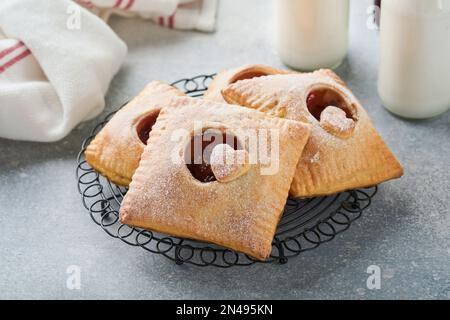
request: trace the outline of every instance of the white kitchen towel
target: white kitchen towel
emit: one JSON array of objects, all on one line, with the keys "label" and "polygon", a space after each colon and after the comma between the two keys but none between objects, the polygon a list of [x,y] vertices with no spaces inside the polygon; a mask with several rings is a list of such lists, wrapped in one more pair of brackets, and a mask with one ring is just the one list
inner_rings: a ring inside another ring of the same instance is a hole
[{"label": "white kitchen towel", "polygon": [[99,114],[104,108],[104,97],[111,81],[123,62],[127,51],[126,46],[102,20],[85,9],[79,10],[79,25],[70,21],[74,12],[70,10],[75,4],[69,0],[2,0],[0,4],[0,137],[12,139],[48,142],[61,139],[78,124]]},{"label": "white kitchen towel", "polygon": [[75,0],[76,2],[92,11],[106,21],[107,21],[112,14],[116,14],[128,17],[140,17],[146,19],[150,19],[164,27],[188,30],[197,30],[207,32],[211,32],[215,30],[216,13],[218,4],[218,0]]}]

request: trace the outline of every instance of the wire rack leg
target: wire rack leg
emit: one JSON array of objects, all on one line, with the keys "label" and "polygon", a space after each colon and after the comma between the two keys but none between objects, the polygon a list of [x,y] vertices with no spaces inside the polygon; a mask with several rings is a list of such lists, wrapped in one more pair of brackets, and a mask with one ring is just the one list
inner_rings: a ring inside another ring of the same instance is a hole
[{"label": "wire rack leg", "polygon": [[285,255],[283,245],[281,241],[276,237],[275,239],[274,237],[274,244],[277,249],[279,254],[278,261],[281,264],[285,264],[288,262],[288,258]]},{"label": "wire rack leg", "polygon": [[181,257],[180,252],[181,250],[181,246],[184,240],[182,239],[180,239],[180,240],[175,248],[175,263],[178,265],[182,265],[184,262],[182,258]]}]

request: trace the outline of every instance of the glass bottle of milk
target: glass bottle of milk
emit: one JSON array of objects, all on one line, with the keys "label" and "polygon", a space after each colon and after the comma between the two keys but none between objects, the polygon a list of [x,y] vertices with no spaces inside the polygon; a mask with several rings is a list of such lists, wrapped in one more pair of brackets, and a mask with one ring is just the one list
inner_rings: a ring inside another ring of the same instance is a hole
[{"label": "glass bottle of milk", "polygon": [[428,118],[441,114],[450,108],[450,0],[383,0],[382,4],[380,32],[380,60],[378,90],[385,107],[392,112],[398,115],[409,118]]},{"label": "glass bottle of milk", "polygon": [[287,65],[295,69],[306,71],[313,70],[320,68],[334,68],[341,64],[347,53],[348,45],[349,5],[349,0],[273,0],[275,12],[275,41],[277,50],[283,62]]}]

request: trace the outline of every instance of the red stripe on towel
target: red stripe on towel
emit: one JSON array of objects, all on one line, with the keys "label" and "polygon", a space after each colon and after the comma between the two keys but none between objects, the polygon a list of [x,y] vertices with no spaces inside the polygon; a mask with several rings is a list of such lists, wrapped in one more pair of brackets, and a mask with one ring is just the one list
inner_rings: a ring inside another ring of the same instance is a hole
[{"label": "red stripe on towel", "polygon": [[27,50],[23,52],[19,55],[15,57],[6,63],[1,66],[0,67],[0,74],[3,73],[7,69],[11,67],[15,64],[22,60],[31,54],[31,52],[28,48]]},{"label": "red stripe on towel", "polygon": [[123,0],[116,0],[114,7],[115,8],[121,7],[120,6]]},{"label": "red stripe on towel", "polygon": [[25,44],[22,42],[18,42],[17,44],[6,49],[0,52],[0,59],[1,59],[7,55],[11,53],[17,49],[22,47]]},{"label": "red stripe on towel", "polygon": [[158,20],[159,21],[159,25],[162,26],[164,26],[164,19],[161,15]]},{"label": "red stripe on towel", "polygon": [[95,7],[93,3],[90,1],[85,1],[86,4],[88,8],[93,9]]},{"label": "red stripe on towel", "polygon": [[169,28],[173,29],[174,25],[174,14],[171,14],[173,15],[169,16],[168,20],[168,24]]},{"label": "red stripe on towel", "polygon": [[128,10],[133,6],[134,2],[134,0],[129,0],[127,4],[124,9],[127,10]]},{"label": "red stripe on towel", "polygon": [[94,7],[93,3],[89,0],[75,0],[78,4],[89,9],[95,8]]}]

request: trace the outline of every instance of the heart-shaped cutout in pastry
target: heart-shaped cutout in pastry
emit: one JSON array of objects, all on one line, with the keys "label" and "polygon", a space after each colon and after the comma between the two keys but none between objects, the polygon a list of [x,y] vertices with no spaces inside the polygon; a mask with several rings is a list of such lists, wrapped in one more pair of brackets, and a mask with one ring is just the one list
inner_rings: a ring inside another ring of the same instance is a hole
[{"label": "heart-shaped cutout in pastry", "polygon": [[321,112],[320,117],[320,124],[323,129],[332,134],[341,138],[345,139],[349,138],[352,134],[355,128],[355,121],[347,116],[345,111],[337,107],[333,106],[328,106]]},{"label": "heart-shaped cutout in pastry", "polygon": [[211,168],[214,175],[218,181],[223,183],[228,182],[235,180],[246,173],[250,169],[249,160],[249,156],[247,150],[235,150],[227,144],[220,144],[215,146],[211,153],[210,162]]}]

